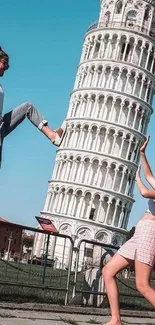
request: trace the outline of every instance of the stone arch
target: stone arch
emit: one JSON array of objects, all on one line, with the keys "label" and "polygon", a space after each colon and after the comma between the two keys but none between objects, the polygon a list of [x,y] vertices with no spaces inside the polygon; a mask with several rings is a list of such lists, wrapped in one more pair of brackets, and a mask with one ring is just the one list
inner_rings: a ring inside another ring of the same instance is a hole
[{"label": "stone arch", "polygon": [[100,194],[96,193],[95,193],[92,203],[91,209],[89,217],[89,220],[91,220],[95,221],[97,216],[98,211],[100,202]]},{"label": "stone arch", "polygon": [[72,194],[73,194],[74,191],[72,187],[68,187],[66,191],[67,193]]},{"label": "stone arch", "polygon": [[59,191],[60,187],[59,188],[59,184],[54,184],[54,189],[55,191]]},{"label": "stone arch", "polygon": [[126,26],[128,27],[132,27],[136,24],[137,18],[137,11],[135,10],[131,10],[127,12],[126,17]]},{"label": "stone arch", "polygon": [[95,113],[95,117],[101,119],[102,116],[105,103],[105,95],[99,93],[97,99],[98,104],[97,107],[97,111]]},{"label": "stone arch", "polygon": [[114,222],[114,226],[117,227],[118,227],[120,220],[122,216],[122,210],[123,212],[122,203],[120,200],[118,203],[117,201],[116,210]]},{"label": "stone arch", "polygon": [[109,130],[107,138],[106,147],[105,146],[106,152],[107,154],[111,154],[111,152],[113,145],[115,132],[116,132],[114,128],[113,130],[112,126],[110,129],[109,127]]},{"label": "stone arch", "polygon": [[112,239],[112,244],[115,246],[119,247],[121,244],[121,239],[119,235],[114,235]]},{"label": "stone arch", "polygon": [[84,226],[80,227],[76,230],[76,236],[77,236],[79,240],[86,239],[90,239],[91,237],[91,230],[87,227],[82,227]]},{"label": "stone arch", "polygon": [[69,154],[68,157],[69,160],[73,160],[74,158],[72,154]]},{"label": "stone arch", "polygon": [[90,185],[94,185],[96,180],[98,169],[99,164],[99,160],[96,158],[95,157],[92,161],[91,166],[90,181]]},{"label": "stone arch", "polygon": [[140,95],[141,86],[143,79],[143,74],[141,73],[139,73],[137,77],[137,79],[135,91],[134,96],[135,96],[139,97]]},{"label": "stone arch", "polygon": [[82,218],[84,219],[88,219],[89,217],[90,211],[91,205],[90,207],[92,196],[92,194],[88,191],[86,191],[84,195],[84,208]]},{"label": "stone arch", "polygon": [[144,24],[149,21],[149,17],[150,17],[151,10],[150,6],[146,6],[144,16],[144,21],[143,22]]},{"label": "stone arch", "polygon": [[94,148],[96,141],[97,132],[98,128],[97,125],[93,123],[91,127],[91,134],[90,143],[89,150],[95,150],[95,146]]},{"label": "stone arch", "polygon": [[105,13],[104,20],[104,21],[106,28],[109,24],[110,19],[111,15],[110,11],[108,11]]},{"label": "stone arch", "polygon": [[109,119],[109,117],[111,110],[112,103],[113,99],[112,95],[108,95],[110,96],[107,96],[105,101],[104,104],[104,108],[102,116],[102,119],[107,120]]},{"label": "stone arch", "polygon": [[106,231],[100,231],[96,233],[95,238],[97,240],[101,242],[106,244],[106,243],[110,242],[110,237],[108,232]]},{"label": "stone arch", "polygon": [[75,159],[74,160],[74,166],[76,166],[76,169],[74,170],[76,170],[74,174],[73,181],[75,181],[79,182],[79,179],[81,175],[79,175],[79,169],[81,164],[81,160],[82,160],[81,156],[77,155]]},{"label": "stone arch", "polygon": [[109,196],[107,195],[105,195],[102,200],[102,202],[98,218],[98,221],[103,224],[105,223],[106,214],[107,212],[109,201]]},{"label": "stone arch", "polygon": [[127,35],[122,34],[120,37],[119,48],[118,59],[121,60],[123,59],[125,48],[127,40]]},{"label": "stone arch", "polygon": [[76,215],[78,217],[82,216],[80,215],[81,211],[80,207],[81,207],[83,193],[81,189],[76,189],[75,194],[75,200],[74,207],[73,216]]},{"label": "stone arch", "polygon": [[98,72],[96,84],[95,86],[98,87],[100,87],[101,83],[102,74],[103,70],[103,65],[99,64],[97,67],[97,72]]},{"label": "stone arch", "polygon": [[120,156],[120,152],[123,136],[123,131],[119,130],[117,133],[116,139],[115,142],[113,151],[113,155],[118,156],[118,152]]},{"label": "stone arch", "polygon": [[127,92],[130,94],[132,94],[134,86],[136,74],[136,71],[132,69],[130,72],[130,75],[128,83]]},{"label": "stone arch", "polygon": [[114,59],[115,59],[117,46],[118,40],[118,34],[114,34],[113,33],[112,38],[110,49],[109,58]]},{"label": "stone arch", "polygon": [[134,123],[136,112],[137,107],[137,103],[136,102],[132,102],[131,105],[130,113],[129,118],[128,126],[130,127],[134,127],[133,123]]},{"label": "stone arch", "polygon": [[126,87],[127,78],[128,70],[126,67],[123,67],[121,74],[120,81],[119,85],[120,91],[124,92]]},{"label": "stone arch", "polygon": [[105,38],[109,38],[110,37],[110,33],[106,32],[105,34]]},{"label": "stone arch", "polygon": [[59,227],[59,232],[62,234],[69,235],[70,236],[72,232],[72,225],[68,223],[62,223]]},{"label": "stone arch", "polygon": [[100,40],[101,40],[102,36],[102,34],[101,33],[97,35],[97,39]]},{"label": "stone arch", "polygon": [[112,162],[109,167],[108,175],[107,180],[105,185],[108,190],[111,190],[113,186],[113,183],[115,175],[116,164],[115,164]]},{"label": "stone arch", "polygon": [[129,100],[124,100],[122,104],[122,110],[120,118],[120,124],[126,125],[128,115],[129,109]]},{"label": "stone arch", "polygon": [[118,96],[117,96],[114,102],[113,111],[111,116],[112,122],[113,120],[116,124],[118,121],[119,115],[121,107],[122,98],[121,98]]},{"label": "stone arch", "polygon": [[105,181],[107,173],[108,162],[104,160],[105,161],[102,161],[100,169],[100,179],[99,177],[100,181],[100,186],[102,189],[105,185]]},{"label": "stone arch", "polygon": [[124,169],[124,164],[123,166],[122,164],[118,166],[117,174],[116,175],[116,179],[114,185],[114,191],[117,192],[121,192],[121,188],[119,187],[121,187],[121,183],[123,175]]},{"label": "stone arch", "polygon": [[62,156],[62,159],[66,160],[67,158],[67,154],[65,152]]},{"label": "stone arch", "polygon": [[102,150],[104,146],[104,142],[106,137],[106,133],[107,131],[106,127],[102,126],[99,128],[99,142],[98,151],[101,152],[102,152]]},{"label": "stone arch", "polygon": [[88,157],[84,157],[83,162],[84,166],[82,178],[81,182],[83,183],[87,183],[87,182],[89,179],[89,167],[91,163],[90,158]]},{"label": "stone arch", "polygon": [[65,200],[66,194],[66,189],[64,185],[62,185],[59,190],[59,201],[57,205],[56,210],[57,213],[61,213],[62,212],[62,208]]},{"label": "stone arch", "polygon": [[97,58],[98,56],[101,44],[99,37],[100,36],[98,36],[95,41],[96,41],[95,50],[94,48],[93,58]]},{"label": "stone arch", "polygon": [[111,88],[113,89],[117,89],[118,82],[119,72],[120,71],[118,66],[116,67],[114,67],[113,70],[113,74],[112,75],[113,77],[111,81]]},{"label": "stone arch", "polygon": [[122,0],[118,0],[116,3],[115,12],[117,14],[121,14],[123,6],[123,1]]},{"label": "stone arch", "polygon": [[125,55],[125,61],[131,62],[131,61],[133,54],[134,49],[135,37],[131,36],[130,38],[129,36],[129,41]]},{"label": "stone arch", "polygon": [[107,220],[107,224],[110,225],[112,224],[114,214],[116,206],[116,199],[114,198],[112,198],[109,211],[108,210]]}]

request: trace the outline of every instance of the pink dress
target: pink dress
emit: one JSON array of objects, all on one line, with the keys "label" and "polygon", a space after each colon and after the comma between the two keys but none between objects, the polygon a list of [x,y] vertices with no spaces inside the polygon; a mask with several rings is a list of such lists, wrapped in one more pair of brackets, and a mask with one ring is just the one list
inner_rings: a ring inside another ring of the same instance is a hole
[{"label": "pink dress", "polygon": [[149,213],[154,216],[154,220],[144,219],[144,218],[139,221],[136,227],[135,232],[135,233],[132,238],[125,242],[123,246],[119,249],[117,253],[122,256],[128,259],[135,260],[135,259],[139,261],[140,262],[153,266],[155,262],[155,201],[151,199],[148,202],[148,210],[145,212]]}]

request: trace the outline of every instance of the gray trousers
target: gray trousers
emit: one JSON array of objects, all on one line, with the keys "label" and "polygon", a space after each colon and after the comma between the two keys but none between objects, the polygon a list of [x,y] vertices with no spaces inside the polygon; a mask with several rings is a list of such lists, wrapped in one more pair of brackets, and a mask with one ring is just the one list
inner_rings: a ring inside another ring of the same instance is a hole
[{"label": "gray trousers", "polygon": [[28,103],[24,103],[18,107],[7,113],[1,118],[0,123],[0,164],[1,166],[2,156],[2,152],[3,142],[4,138],[12,132],[20,123],[24,121],[25,118],[28,118],[32,124],[41,130],[43,126],[48,124],[48,123],[31,103],[27,102]]}]

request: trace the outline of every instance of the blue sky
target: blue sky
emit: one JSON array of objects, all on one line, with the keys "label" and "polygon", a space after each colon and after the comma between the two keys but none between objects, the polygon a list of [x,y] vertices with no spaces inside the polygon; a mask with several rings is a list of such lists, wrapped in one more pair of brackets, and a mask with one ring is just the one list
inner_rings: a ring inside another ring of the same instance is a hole
[{"label": "blue sky", "polygon": [[[67,114],[70,93],[72,90],[75,78],[77,66],[80,58],[83,38],[89,24],[98,19],[100,0],[64,0],[58,1],[44,0],[46,1],[38,0],[17,1],[8,0],[4,2],[0,2],[1,22],[1,38],[0,43],[10,56],[10,69],[1,81],[5,91],[4,113],[14,108],[25,101],[30,101],[39,109],[52,127],[55,128],[59,126]],[[43,209],[46,196],[48,184],[48,180],[50,180],[55,158],[56,148],[36,129],[26,120],[22,125],[17,128],[14,132],[5,139],[3,154],[3,164],[0,173],[0,190],[1,204],[0,215],[11,221],[32,226],[36,225],[34,217]],[[136,223],[141,216],[145,208],[146,204],[145,200],[141,198],[136,190],[135,195],[136,202],[132,211],[129,224],[129,228]],[[155,116],[153,114],[149,128],[149,132],[152,136],[148,151],[148,156],[154,169],[154,144],[155,140],[154,135]]]}]

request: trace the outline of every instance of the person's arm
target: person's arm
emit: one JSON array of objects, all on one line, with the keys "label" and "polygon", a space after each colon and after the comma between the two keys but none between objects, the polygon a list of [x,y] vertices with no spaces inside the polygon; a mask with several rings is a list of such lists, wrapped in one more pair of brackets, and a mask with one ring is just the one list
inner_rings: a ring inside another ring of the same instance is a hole
[{"label": "person's arm", "polygon": [[139,169],[138,170],[136,174],[136,180],[138,189],[141,195],[145,198],[155,199],[155,190],[149,190],[143,183],[141,179]]},{"label": "person's arm", "polygon": [[150,139],[150,136],[149,136],[144,143],[140,149],[140,152],[142,165],[144,172],[145,178],[152,187],[154,190],[155,188],[155,179],[153,175],[152,171],[147,159],[145,152],[147,146]]}]

